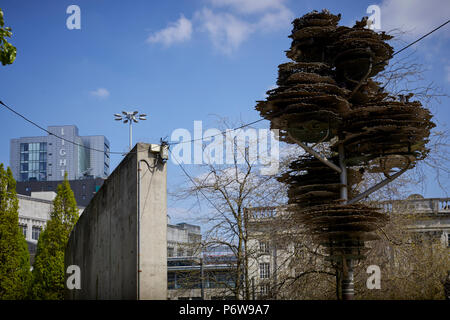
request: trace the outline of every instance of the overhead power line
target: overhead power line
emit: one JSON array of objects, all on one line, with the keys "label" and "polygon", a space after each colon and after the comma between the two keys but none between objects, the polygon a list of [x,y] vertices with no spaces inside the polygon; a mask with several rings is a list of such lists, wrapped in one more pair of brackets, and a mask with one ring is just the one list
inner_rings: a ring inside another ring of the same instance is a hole
[{"label": "overhead power line", "polygon": [[94,148],[89,147],[70,140],[53,133],[31,120],[26,117],[13,109],[1,101],[0,102],[1,106],[2,105],[10,111],[22,118],[33,125],[42,130],[50,135],[54,136],[64,141],[72,144],[78,146],[94,151],[111,154],[126,154],[126,152],[115,152],[102,150]]},{"label": "overhead power line", "polygon": [[206,139],[212,138],[216,136],[223,135],[230,131],[235,131],[244,128],[262,121],[267,119],[262,118],[249,123],[248,123],[232,129],[228,129],[217,134],[216,134],[209,136],[195,139],[184,141],[177,142],[171,143],[167,143],[170,145],[174,145],[186,143],[190,143],[203,140]]},{"label": "overhead power line", "polygon": [[[422,36],[416,40],[410,43],[404,47],[397,51],[393,53],[392,57],[393,57],[398,54],[415,44],[419,42],[436,31],[444,26],[450,22],[450,20],[448,20],[442,24],[429,32]],[[382,64],[383,63],[389,60],[391,58],[378,62],[376,65]]]},{"label": "overhead power line", "polygon": [[[88,147],[70,140],[64,138],[53,133],[42,127],[33,121],[24,116],[7,105],[0,100],[0,104],[2,105],[10,111],[17,115],[38,128],[46,132],[50,135],[54,136],[69,143],[94,151],[101,152],[106,152],[103,150]],[[230,131],[235,131],[244,128],[262,121],[267,119],[262,118],[245,124],[235,128],[226,130],[214,135],[209,136],[190,140],[171,143],[168,143],[169,146],[174,145],[186,143],[190,143],[206,139],[212,138],[216,136],[223,135]],[[446,25],[450,22],[450,19],[445,22],[439,26],[404,47],[393,54],[392,57],[400,53],[415,44],[419,42],[425,38]],[[123,155],[132,152],[118,152],[110,151],[106,153],[113,154],[119,154]],[[379,64],[383,63],[387,60],[377,63]],[[284,111],[279,112],[281,115]]]},{"label": "overhead power line", "polygon": [[450,22],[450,19],[445,22],[431,31],[419,38],[413,42],[409,44],[393,54],[393,56],[394,56],[399,53],[403,51],[411,46],[425,38],[436,31],[444,26]]},{"label": "overhead power line", "polygon": [[[267,119],[261,118],[261,119],[245,124],[236,128],[223,131],[217,134],[213,135],[203,138],[194,139],[190,140],[177,142],[173,143],[169,143],[169,145],[174,145],[186,143],[190,143],[201,140],[206,139],[213,138],[213,137],[226,134],[227,131],[234,131],[251,125]],[[392,57],[407,49],[408,48],[422,40],[450,22],[450,20],[447,20],[447,21],[421,37],[394,53],[393,53]],[[274,114],[276,115],[284,113],[284,110]],[[385,62],[386,60],[382,61],[377,63],[377,64],[381,64]]]},{"label": "overhead power line", "polygon": [[183,166],[173,155],[169,147],[169,152],[171,155],[174,160],[175,158],[175,160],[182,170],[183,172],[188,178],[194,186],[203,196],[219,213],[224,214],[224,212],[218,208],[215,204],[210,198],[205,195],[202,189],[198,187],[195,181],[188,173]]}]

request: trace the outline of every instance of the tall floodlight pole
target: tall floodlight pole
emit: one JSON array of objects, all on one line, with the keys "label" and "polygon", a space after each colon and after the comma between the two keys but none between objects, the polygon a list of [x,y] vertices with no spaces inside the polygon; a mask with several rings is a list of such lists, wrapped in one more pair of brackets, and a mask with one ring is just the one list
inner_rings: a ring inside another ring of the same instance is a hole
[{"label": "tall floodlight pole", "polygon": [[117,114],[119,113],[114,114],[116,122],[117,121],[122,121],[123,119],[123,123],[129,123],[129,150],[133,149],[132,148],[132,126],[133,122],[138,123],[138,119],[141,120],[147,120],[146,118],[147,114],[141,114],[140,115],[138,111],[131,112],[127,111],[122,111],[122,114]]}]

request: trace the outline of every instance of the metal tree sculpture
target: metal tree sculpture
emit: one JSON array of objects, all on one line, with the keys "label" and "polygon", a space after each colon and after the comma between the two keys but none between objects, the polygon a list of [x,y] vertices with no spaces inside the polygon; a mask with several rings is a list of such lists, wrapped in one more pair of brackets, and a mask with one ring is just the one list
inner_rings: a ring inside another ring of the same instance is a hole
[{"label": "metal tree sculpture", "polygon": [[[288,143],[296,143],[310,153],[291,163],[289,172],[281,176],[279,180],[289,185],[288,196],[294,215],[327,250],[329,258],[336,264],[341,283],[343,299],[352,299],[354,295],[353,280],[353,260],[364,258],[365,241],[377,239],[376,230],[387,222],[387,217],[376,209],[357,202],[390,182],[415,165],[417,161],[426,157],[428,152],[426,145],[432,127],[431,114],[417,101],[409,102],[410,95],[397,101],[376,82],[370,79],[384,69],[393,54],[393,48],[385,42],[393,37],[383,33],[378,33],[365,28],[367,18],[362,19],[351,28],[337,25],[341,17],[325,10],[321,12],[313,11],[293,21],[292,44],[286,55],[295,62],[279,64],[278,87],[269,91],[267,101],[259,101],[256,108],[264,118],[270,120],[271,128],[280,130],[280,139]],[[365,171],[383,173],[387,179],[358,195],[355,185],[361,181]],[[327,148],[326,156],[315,151],[311,144],[323,143]]]}]

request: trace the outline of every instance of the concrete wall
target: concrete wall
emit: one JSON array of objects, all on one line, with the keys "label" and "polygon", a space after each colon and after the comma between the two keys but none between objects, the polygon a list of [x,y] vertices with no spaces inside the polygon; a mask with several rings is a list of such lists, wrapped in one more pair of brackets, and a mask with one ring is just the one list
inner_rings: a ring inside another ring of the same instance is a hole
[{"label": "concrete wall", "polygon": [[156,155],[149,152],[150,145],[138,145],[139,178],[139,203],[139,253],[138,260],[139,266],[138,281],[139,299],[158,299],[163,300],[167,299],[167,178],[166,165],[159,158],[158,154]]},{"label": "concrete wall", "polygon": [[76,264],[81,269],[81,289],[66,290],[66,299],[167,299],[166,219],[167,211],[166,184],[166,164],[160,160],[157,153],[151,153],[149,144],[137,144],[131,153],[127,155],[105,182],[86,208],[71,234],[65,253],[65,267]]}]

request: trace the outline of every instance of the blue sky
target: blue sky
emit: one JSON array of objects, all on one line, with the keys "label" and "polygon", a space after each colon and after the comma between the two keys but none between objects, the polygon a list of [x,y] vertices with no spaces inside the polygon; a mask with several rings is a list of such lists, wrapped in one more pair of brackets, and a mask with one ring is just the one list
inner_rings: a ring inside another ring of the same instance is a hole
[{"label": "blue sky", "polygon": [[[0,6],[4,10],[6,25],[13,28],[13,36],[10,42],[17,47],[17,59],[11,66],[0,66],[0,99],[42,126],[76,124],[81,135],[104,135],[111,141],[111,151],[126,151],[128,146],[128,127],[113,120],[113,114],[125,110],[138,110],[148,115],[148,120],[134,126],[134,141],[158,143],[160,138],[168,136],[178,127],[193,131],[193,120],[203,120],[204,128],[216,126],[214,114],[248,122],[260,119],[259,114],[254,109],[255,101],[263,98],[265,91],[275,84],[278,64],[287,61],[284,52],[290,45],[291,20],[313,10],[327,8],[333,13],[342,13],[341,25],[349,25],[366,14],[367,7],[373,3],[381,7],[381,27],[385,30],[396,28],[408,31],[403,37],[405,41],[414,40],[450,18],[450,2],[446,0],[393,0],[371,1],[217,0],[164,1],[62,0],[2,0]],[[414,58],[428,69],[424,74],[424,83],[432,82],[448,94],[450,85],[450,24],[415,46]],[[0,130],[0,162],[9,164],[9,142],[11,138],[46,134],[8,111],[0,108],[2,123]],[[430,106],[440,124],[437,129],[442,130],[442,125],[450,119],[449,99],[444,97],[439,105],[436,101]],[[69,30],[66,26],[67,6],[77,4],[81,10],[81,30]],[[168,172],[169,186],[180,181],[181,170],[170,163]],[[430,181],[423,192],[426,196],[435,197],[446,195]],[[121,155],[112,155],[112,168],[121,160]],[[396,50],[402,45],[396,42]]]}]

